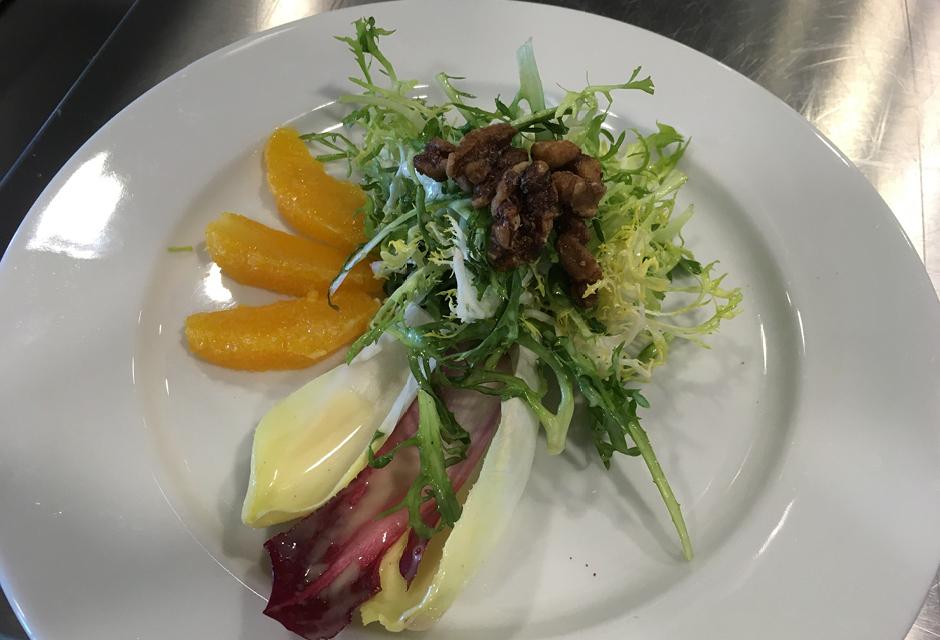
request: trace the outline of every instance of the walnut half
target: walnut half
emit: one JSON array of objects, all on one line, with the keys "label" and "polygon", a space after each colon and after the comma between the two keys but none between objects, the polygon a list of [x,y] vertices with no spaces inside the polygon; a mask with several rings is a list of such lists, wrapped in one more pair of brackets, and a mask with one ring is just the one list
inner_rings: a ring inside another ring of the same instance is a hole
[{"label": "walnut half", "polygon": [[446,175],[465,191],[472,194],[474,207],[483,207],[490,203],[496,190],[496,186],[503,172],[514,164],[529,159],[525,150],[512,148],[510,144],[517,131],[511,124],[500,123],[473,130],[467,133],[447,159]]},{"label": "walnut half", "polygon": [[569,292],[573,300],[580,306],[593,306],[596,302],[596,294],[585,297],[587,288],[601,279],[603,275],[600,265],[587,246],[590,236],[586,223],[581,219],[566,213],[559,221],[559,227],[555,245],[559,255],[560,264],[569,277],[570,287]]},{"label": "walnut half", "polygon": [[439,182],[443,181],[447,179],[446,169],[448,158],[456,149],[455,145],[440,138],[433,138],[427,144],[423,152],[414,156],[413,161],[414,166],[417,171]]},{"label": "walnut half", "polygon": [[526,162],[516,164],[504,172],[498,184],[491,205],[492,219],[488,257],[498,270],[509,270],[522,264],[535,261],[540,255],[545,246],[559,212],[557,195],[553,186],[549,166],[542,161]]}]

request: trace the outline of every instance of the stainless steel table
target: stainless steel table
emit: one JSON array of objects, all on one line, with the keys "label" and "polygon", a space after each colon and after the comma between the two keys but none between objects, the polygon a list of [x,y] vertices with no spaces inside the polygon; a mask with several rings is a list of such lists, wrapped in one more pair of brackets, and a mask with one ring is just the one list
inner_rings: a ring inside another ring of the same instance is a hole
[{"label": "stainless steel table", "polygon": [[[940,291],[940,0],[550,0],[555,4],[603,14],[658,32],[708,54],[755,80],[800,112],[855,162],[890,206],[926,266],[936,290]],[[159,81],[203,55],[250,34],[300,18],[340,7],[365,4],[354,0],[136,0],[42,130],[0,184],[0,249],[4,247],[28,208],[49,179],[78,146],[117,111]],[[920,615],[906,640],[940,640],[940,597],[935,580]],[[27,637],[0,600],[0,639]],[[50,37],[44,46],[54,49],[60,44]],[[45,3],[33,3],[40,12]]]}]

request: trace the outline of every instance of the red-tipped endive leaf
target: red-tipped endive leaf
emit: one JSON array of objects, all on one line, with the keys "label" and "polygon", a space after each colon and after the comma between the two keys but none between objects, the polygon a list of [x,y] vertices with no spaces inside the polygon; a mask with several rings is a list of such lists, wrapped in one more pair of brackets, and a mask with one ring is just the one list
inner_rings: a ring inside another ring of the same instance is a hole
[{"label": "red-tipped endive leaf", "polygon": [[[291,529],[270,539],[265,545],[271,557],[274,581],[265,614],[281,622],[285,627],[309,640],[332,638],[350,622],[353,610],[376,593],[380,587],[378,568],[384,554],[409,528],[407,510],[403,509],[381,518],[377,516],[401,501],[419,471],[418,451],[410,447],[398,452],[390,463],[382,469],[366,468],[343,490],[319,509],[303,519]],[[449,389],[442,392],[442,398],[457,420],[472,436],[466,460],[448,468],[448,475],[456,491],[470,477],[492,438],[499,420],[499,399],[475,392]],[[418,418],[417,402],[404,415],[380,451],[380,455],[416,433]],[[427,520],[432,517],[433,502],[428,501],[421,510]]]},{"label": "red-tipped endive leaf", "polygon": [[[402,539],[386,553],[380,565],[380,591],[360,608],[364,623],[379,622],[391,631],[428,629],[446,612],[479,567],[495,548],[502,533],[509,525],[528,480],[533,463],[539,424],[537,417],[524,400],[511,398],[502,402],[500,422],[472,487],[467,493],[460,519],[446,537],[441,536],[439,545],[428,553],[422,546],[419,552],[425,556],[417,566],[412,560],[417,548],[411,539]],[[534,387],[538,381],[535,366],[536,356],[530,351],[520,346],[515,374]],[[414,566],[416,572],[409,576]]]}]

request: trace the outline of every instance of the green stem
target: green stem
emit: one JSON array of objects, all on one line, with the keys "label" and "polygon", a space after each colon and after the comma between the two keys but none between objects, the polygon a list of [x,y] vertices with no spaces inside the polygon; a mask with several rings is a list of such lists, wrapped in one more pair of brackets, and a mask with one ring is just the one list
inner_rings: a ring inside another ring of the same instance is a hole
[{"label": "green stem", "polygon": [[522,129],[532,124],[547,121],[553,119],[556,115],[557,108],[553,107],[543,109],[514,120],[510,123],[517,129]]},{"label": "green stem", "polygon": [[690,537],[681,511],[681,507],[673,492],[653,450],[647,435],[637,419],[631,417],[626,424],[627,430],[647,465],[654,483],[659,491],[678,534],[685,560],[691,560],[693,556],[693,550]]},{"label": "green stem", "polygon": [[344,159],[348,159],[349,155],[345,153],[334,153],[332,154],[323,154],[315,156],[316,160],[322,163],[326,163],[338,160]]},{"label": "green stem", "polygon": [[345,262],[337,275],[331,283],[328,292],[328,301],[332,307],[332,298],[345,279],[349,272],[360,262],[391,233],[397,228],[418,214],[414,209],[400,216],[388,224],[375,234],[370,240],[359,247]]}]

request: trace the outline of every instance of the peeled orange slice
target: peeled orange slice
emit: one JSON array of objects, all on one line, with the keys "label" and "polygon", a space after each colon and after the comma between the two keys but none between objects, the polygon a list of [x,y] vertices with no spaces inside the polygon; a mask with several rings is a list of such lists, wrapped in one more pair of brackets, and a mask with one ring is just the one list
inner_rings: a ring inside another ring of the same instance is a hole
[{"label": "peeled orange slice", "polygon": [[220,311],[194,314],[188,317],[185,324],[185,335],[192,353],[208,362],[228,368],[254,371],[303,368],[313,364],[350,342],[363,333],[380,302],[367,293],[348,290],[340,292],[334,299],[340,310],[329,307],[325,296],[315,295],[256,307],[242,306]]},{"label": "peeled orange slice", "polygon": [[[324,293],[342,266],[347,256],[344,252],[329,246],[271,228],[238,214],[225,213],[206,227],[206,246],[212,258],[226,275],[243,284],[263,288],[288,295],[303,296],[314,290]],[[350,271],[343,285],[343,289],[355,289],[377,294],[381,291],[381,281],[374,278],[368,265],[361,263]]]},{"label": "peeled orange slice", "polygon": [[279,128],[272,134],[265,148],[264,155],[267,167],[267,181],[281,215],[293,228],[308,237],[334,246],[348,253],[364,241],[363,218],[357,211],[366,201],[365,195],[357,185],[334,178],[326,173],[322,164],[312,156],[296,130],[289,128]]}]

